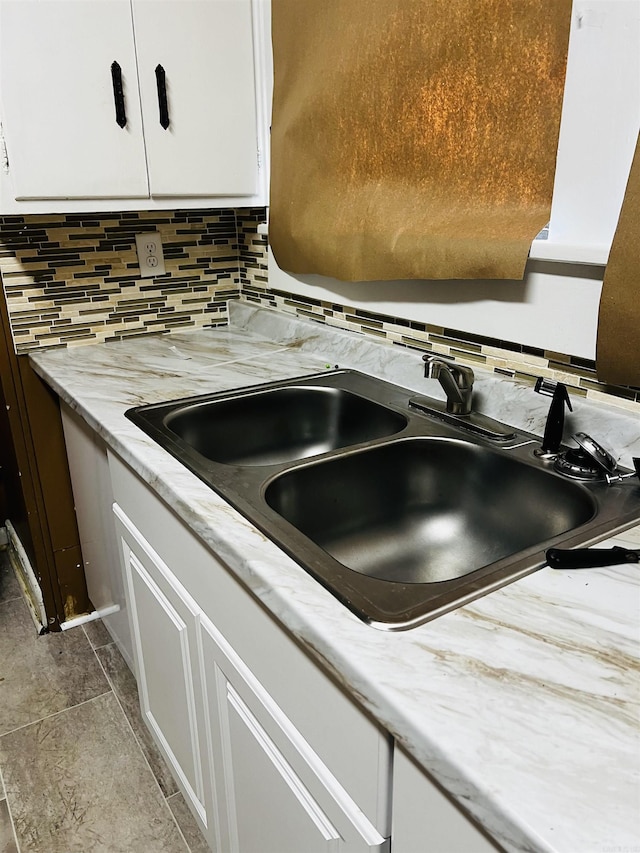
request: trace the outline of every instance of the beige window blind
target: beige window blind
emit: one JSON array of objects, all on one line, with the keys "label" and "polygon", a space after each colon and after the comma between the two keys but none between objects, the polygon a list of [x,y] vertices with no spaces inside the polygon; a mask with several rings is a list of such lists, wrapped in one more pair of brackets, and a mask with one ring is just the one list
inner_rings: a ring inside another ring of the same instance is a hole
[{"label": "beige window blind", "polygon": [[270,241],[279,267],[293,273],[317,273],[348,281],[462,278],[522,278],[531,242],[549,219],[564,80],[571,8],[568,0],[272,0],[274,67],[270,228]]},{"label": "beige window blind", "polygon": [[639,137],[631,167],[625,194],[605,273],[599,311],[596,353],[596,366],[598,378],[612,383],[640,386],[640,348],[638,341],[640,326],[640,141]]}]

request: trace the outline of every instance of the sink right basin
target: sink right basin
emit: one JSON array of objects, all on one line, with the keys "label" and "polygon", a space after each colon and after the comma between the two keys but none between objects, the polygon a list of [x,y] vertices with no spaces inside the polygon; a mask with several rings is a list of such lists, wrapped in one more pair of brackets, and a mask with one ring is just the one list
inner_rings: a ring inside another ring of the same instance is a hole
[{"label": "sink right basin", "polygon": [[460,577],[572,529],[592,519],[597,507],[590,494],[579,485],[482,446],[454,439],[416,438],[400,440],[292,470],[275,478],[265,490],[265,500],[270,507],[335,560],[351,570],[371,577],[403,584],[437,583]]}]

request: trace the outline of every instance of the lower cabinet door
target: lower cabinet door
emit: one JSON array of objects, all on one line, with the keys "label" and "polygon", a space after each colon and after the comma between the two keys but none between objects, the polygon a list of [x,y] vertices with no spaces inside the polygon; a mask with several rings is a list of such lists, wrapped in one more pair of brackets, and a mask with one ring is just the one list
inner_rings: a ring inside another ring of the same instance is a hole
[{"label": "lower cabinet door", "polygon": [[209,797],[208,772],[203,771],[201,756],[206,753],[202,732],[204,728],[204,714],[201,684],[199,676],[198,633],[198,609],[167,567],[115,504],[116,526],[122,550],[132,627],[136,668],[142,714],[182,791],[202,825],[203,830],[207,831],[207,815],[206,804]]},{"label": "lower cabinet door", "polygon": [[380,835],[330,772],[217,630],[205,617],[201,621],[206,698],[210,716],[214,789],[220,832],[218,847],[225,853],[346,853],[363,853],[367,851],[388,851],[388,840]]},{"label": "lower cabinet door", "polygon": [[[389,838],[383,836],[357,802],[360,796],[370,808],[369,786],[347,788],[340,782],[340,771],[329,767],[260,681],[260,669],[248,666],[126,514],[117,503],[113,505],[119,549],[122,556],[141,708],[146,722],[212,849],[219,853],[389,853]],[[277,626],[244,621],[255,643],[269,650],[267,631]],[[358,721],[351,718],[343,734],[345,745],[358,736]],[[323,714],[323,702],[309,702],[309,713]],[[192,555],[186,539],[178,558],[188,561]],[[305,693],[303,669],[298,670],[296,689]]]}]

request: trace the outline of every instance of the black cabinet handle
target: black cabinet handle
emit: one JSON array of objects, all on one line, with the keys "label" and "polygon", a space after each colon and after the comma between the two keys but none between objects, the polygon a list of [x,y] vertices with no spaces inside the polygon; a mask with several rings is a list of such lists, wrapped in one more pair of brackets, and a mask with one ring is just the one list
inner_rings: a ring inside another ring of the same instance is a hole
[{"label": "black cabinet handle", "polygon": [[601,567],[638,563],[640,559],[640,551],[617,546],[610,548],[584,548],[570,549],[552,548],[547,550],[546,557],[549,567],[556,569],[577,569]]},{"label": "black cabinet handle", "polygon": [[163,67],[159,64],[155,69],[157,87],[159,111],[159,118],[160,124],[165,130],[169,128],[170,121],[169,116],[167,96],[166,85],[166,75]]},{"label": "black cabinet handle", "polygon": [[116,122],[120,128],[124,128],[127,123],[124,95],[122,81],[122,73],[120,65],[114,61],[111,66],[111,72],[113,87],[116,117]]}]

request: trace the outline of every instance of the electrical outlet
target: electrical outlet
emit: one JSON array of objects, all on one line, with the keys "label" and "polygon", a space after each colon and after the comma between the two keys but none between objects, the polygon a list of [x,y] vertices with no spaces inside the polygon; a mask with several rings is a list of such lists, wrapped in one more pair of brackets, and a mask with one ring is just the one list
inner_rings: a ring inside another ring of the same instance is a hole
[{"label": "electrical outlet", "polygon": [[141,276],[144,277],[153,277],[165,274],[165,266],[160,232],[147,232],[135,235],[136,245]]}]

